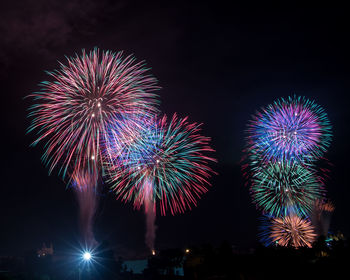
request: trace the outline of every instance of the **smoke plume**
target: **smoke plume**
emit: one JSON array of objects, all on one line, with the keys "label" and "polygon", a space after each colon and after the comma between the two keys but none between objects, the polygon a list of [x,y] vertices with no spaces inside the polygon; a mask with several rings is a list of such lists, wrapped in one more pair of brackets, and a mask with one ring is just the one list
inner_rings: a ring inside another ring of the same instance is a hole
[{"label": "smoke plume", "polygon": [[93,247],[97,245],[97,242],[94,235],[93,230],[94,221],[96,212],[98,205],[98,198],[96,194],[97,181],[96,177],[86,172],[84,173],[80,173],[74,176],[74,181],[75,191],[77,199],[79,206],[79,215],[80,229],[85,245],[89,247]]},{"label": "smoke plume", "polygon": [[148,247],[152,253],[154,251],[154,247],[156,235],[156,227],[155,223],[156,217],[156,213],[155,204],[152,198],[152,188],[151,183],[147,182],[146,181],[145,190],[144,205],[145,209],[146,221],[146,229],[145,242]]}]

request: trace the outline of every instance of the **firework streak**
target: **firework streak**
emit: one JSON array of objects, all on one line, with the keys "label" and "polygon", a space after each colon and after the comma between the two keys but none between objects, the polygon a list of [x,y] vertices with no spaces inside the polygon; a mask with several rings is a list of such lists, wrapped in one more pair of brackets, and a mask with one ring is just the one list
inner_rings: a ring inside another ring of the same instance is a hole
[{"label": "firework streak", "polygon": [[29,116],[32,120],[28,132],[36,131],[38,136],[32,145],[46,141],[44,153],[42,159],[49,168],[49,174],[56,166],[60,166],[59,173],[64,180],[67,176],[69,184],[75,189],[79,204],[81,228],[86,243],[90,246],[97,245],[93,233],[93,221],[98,202],[96,191],[100,170],[103,166],[102,159],[102,144],[106,143],[107,129],[111,121],[120,122],[120,126],[124,125],[123,119],[130,115],[139,114],[149,118],[154,116],[158,111],[157,95],[154,93],[158,88],[156,79],[149,74],[144,62],[136,62],[135,58],[131,56],[124,57],[122,52],[114,53],[108,51],[100,53],[99,49],[95,49],[88,54],[83,50],[82,55],[67,59],[67,65],[60,63],[60,69],[48,73],[52,81],[45,81],[40,84],[41,90],[28,96],[34,99],[36,104],[29,108]]},{"label": "firework streak", "polygon": [[97,174],[90,174],[87,172],[80,171],[82,172],[75,172],[72,176],[72,186],[75,191],[79,205],[79,212],[80,228],[86,245],[90,248],[98,244],[95,239],[93,231],[93,224],[98,205],[98,196],[96,195],[96,191],[98,176]]}]

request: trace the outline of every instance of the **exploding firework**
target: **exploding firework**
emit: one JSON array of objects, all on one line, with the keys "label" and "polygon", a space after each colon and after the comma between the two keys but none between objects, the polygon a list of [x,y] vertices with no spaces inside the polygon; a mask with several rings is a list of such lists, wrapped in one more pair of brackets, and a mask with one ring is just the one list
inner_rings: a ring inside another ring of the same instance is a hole
[{"label": "exploding firework", "polygon": [[[142,129],[134,129],[129,133],[123,133],[123,141],[113,141],[114,136],[109,138],[113,142],[109,147],[114,147],[114,142],[118,142],[114,162],[108,164],[106,169],[109,173],[114,190],[118,198],[124,201],[133,201],[136,208],[140,207],[150,200],[154,205],[159,200],[161,214],[165,215],[168,210],[172,214],[181,213],[195,205],[198,198],[207,191],[206,185],[210,185],[209,179],[214,172],[208,163],[217,161],[208,154],[215,151],[210,147],[210,138],[200,135],[200,125],[196,123],[188,123],[187,117],[183,119],[179,118],[175,114],[168,123],[166,116],[158,119],[144,120]],[[111,156],[112,151],[108,151],[106,155]]]},{"label": "exploding firework", "polygon": [[261,240],[267,245],[277,244],[281,246],[292,247],[296,248],[303,247],[307,247],[311,248],[314,241],[315,241],[316,237],[313,226],[309,220],[301,218],[295,215],[293,215],[280,218],[272,218],[270,221],[270,225],[267,226],[261,236]]},{"label": "exploding firework", "polygon": [[[160,132],[152,119],[151,119],[136,115],[125,117],[115,122],[113,126],[108,131],[108,139],[105,144],[104,163],[107,167],[106,169],[113,176],[122,169],[124,169],[133,166],[138,163],[145,163],[146,156],[147,157],[151,158],[161,138],[159,132]],[[137,202],[139,207],[143,204],[146,217],[146,230],[145,241],[151,252],[154,252],[154,246],[156,234],[156,224],[155,226],[156,216],[155,202],[153,199],[153,191],[151,182],[150,182],[145,175],[142,187],[142,200]]]},{"label": "exploding firework", "polygon": [[265,165],[253,168],[251,191],[254,203],[265,213],[277,217],[293,214],[306,217],[312,209],[315,200],[322,197],[324,193],[323,183],[321,179],[314,170],[295,163],[285,162],[279,162],[273,163],[271,162]]},{"label": "exploding firework", "polygon": [[331,125],[325,112],[322,107],[304,97],[295,97],[282,98],[258,112],[248,126],[247,134],[248,151],[254,155],[259,154],[259,161],[284,161],[282,160],[295,161],[302,163],[311,162],[321,157],[325,152],[329,146],[331,141]]},{"label": "exploding firework", "polygon": [[57,165],[61,165],[59,172],[64,179],[69,168],[79,170],[89,170],[92,174],[100,166],[101,156],[100,143],[103,139],[109,121],[117,119],[119,115],[138,113],[147,116],[151,116],[157,112],[157,96],[154,92],[158,89],[156,79],[149,74],[144,62],[138,62],[131,56],[123,57],[123,52],[113,53],[108,51],[100,53],[99,49],[95,49],[88,54],[83,51],[81,56],[67,58],[67,65],[60,64],[60,69],[47,73],[52,77],[51,81],[42,82],[40,91],[30,95],[37,103],[30,107],[29,117],[33,120],[27,132],[37,130],[38,137],[32,145],[36,144],[46,139],[45,152],[42,158],[49,168],[50,174]]}]

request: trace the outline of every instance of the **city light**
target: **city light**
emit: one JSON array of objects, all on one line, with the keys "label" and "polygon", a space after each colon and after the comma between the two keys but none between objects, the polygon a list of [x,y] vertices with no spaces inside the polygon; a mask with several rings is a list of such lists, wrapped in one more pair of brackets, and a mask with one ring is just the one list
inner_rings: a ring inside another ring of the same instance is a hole
[{"label": "city light", "polygon": [[91,253],[87,252],[84,252],[83,254],[83,258],[86,262],[87,261],[91,260],[91,256],[92,258]]}]

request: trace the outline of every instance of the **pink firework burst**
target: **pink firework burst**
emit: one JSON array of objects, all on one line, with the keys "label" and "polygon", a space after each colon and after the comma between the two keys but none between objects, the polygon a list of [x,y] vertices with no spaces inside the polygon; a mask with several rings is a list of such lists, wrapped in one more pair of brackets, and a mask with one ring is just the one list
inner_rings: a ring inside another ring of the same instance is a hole
[{"label": "pink firework burst", "polygon": [[32,120],[28,132],[37,131],[38,136],[32,145],[46,140],[45,151],[42,157],[43,161],[49,166],[49,174],[57,165],[61,165],[60,173],[64,179],[69,168],[74,170],[88,170],[93,174],[101,165],[97,164],[101,159],[101,150],[100,145],[106,134],[106,127],[111,119],[116,120],[120,115],[137,113],[146,116],[152,116],[159,111],[156,91],[158,88],[156,79],[149,74],[144,62],[136,62],[135,58],[131,56],[124,57],[122,52],[114,53],[95,49],[88,54],[83,50],[82,55],[68,58],[66,65],[61,63],[59,69],[48,73],[51,77],[51,81],[45,81],[40,84],[41,90],[29,96],[35,100],[36,104],[30,107],[29,116]]}]

